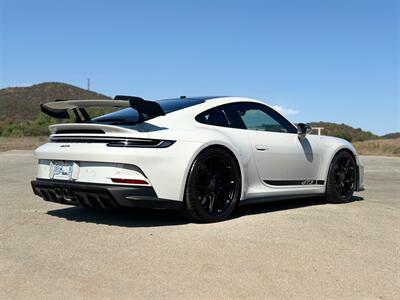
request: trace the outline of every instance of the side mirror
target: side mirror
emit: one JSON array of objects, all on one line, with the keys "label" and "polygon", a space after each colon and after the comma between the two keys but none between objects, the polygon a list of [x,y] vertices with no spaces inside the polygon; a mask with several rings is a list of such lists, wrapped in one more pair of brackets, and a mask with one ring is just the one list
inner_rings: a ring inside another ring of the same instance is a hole
[{"label": "side mirror", "polygon": [[302,123],[298,123],[297,126],[297,131],[299,138],[304,138],[306,135],[311,133],[312,131],[312,129],[310,125]]}]

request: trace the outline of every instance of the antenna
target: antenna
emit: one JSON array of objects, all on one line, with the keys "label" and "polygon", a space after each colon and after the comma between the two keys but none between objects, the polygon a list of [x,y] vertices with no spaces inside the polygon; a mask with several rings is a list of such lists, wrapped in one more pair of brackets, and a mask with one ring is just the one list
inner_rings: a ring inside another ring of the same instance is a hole
[{"label": "antenna", "polygon": [[87,78],[87,90],[90,91],[90,78]]}]

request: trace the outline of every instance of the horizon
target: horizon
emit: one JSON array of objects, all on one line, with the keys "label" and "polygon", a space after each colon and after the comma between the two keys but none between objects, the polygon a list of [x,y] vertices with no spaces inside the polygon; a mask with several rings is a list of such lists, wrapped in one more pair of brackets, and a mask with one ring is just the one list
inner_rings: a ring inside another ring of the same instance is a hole
[{"label": "horizon", "polygon": [[[85,88],[81,86],[76,86],[69,83],[61,82],[50,81],[48,82],[35,83],[31,85],[11,86],[3,88],[0,88],[0,90],[2,89],[25,88],[29,88],[36,85],[49,84],[64,84],[68,85],[95,93],[98,93],[102,95],[108,97],[113,98],[117,95],[111,95],[100,93],[95,90]],[[290,120],[287,116],[293,113],[290,110],[288,113],[287,109],[282,107],[278,105],[271,105],[272,109],[273,108]],[[336,124],[341,125],[351,126],[350,124],[342,123],[336,123],[328,121],[320,120],[312,120],[308,123],[319,123],[319,122]],[[379,135],[374,132],[371,133],[381,137],[385,135],[400,133],[397,130],[393,132],[389,132]],[[204,95],[184,95],[186,98],[195,97],[204,97]],[[355,129],[360,129],[365,132],[371,132],[369,131],[362,128],[358,128],[352,127]],[[178,98],[182,96],[182,95],[176,96],[171,96],[171,97],[167,99]],[[161,99],[147,99],[156,101],[166,99],[168,98]],[[221,95],[217,95],[215,96],[209,96],[212,97],[221,97]],[[236,96],[226,96],[229,97],[238,97]],[[137,95],[129,95],[132,96],[139,96]],[[92,99],[95,100],[95,98]]]},{"label": "horizon", "polygon": [[400,131],[400,3],[391,0],[341,1],[330,2],[312,1],[205,1],[197,2],[171,1],[167,3],[160,1],[99,3],[92,1],[25,1],[16,2],[4,0],[0,2],[0,88],[21,87],[48,82],[59,82],[85,88],[87,77],[91,80],[91,90],[105,95],[130,94],[149,99],[169,98],[184,95],[236,95],[262,100],[285,114],[288,119],[294,122],[324,121],[345,124],[381,135]]}]

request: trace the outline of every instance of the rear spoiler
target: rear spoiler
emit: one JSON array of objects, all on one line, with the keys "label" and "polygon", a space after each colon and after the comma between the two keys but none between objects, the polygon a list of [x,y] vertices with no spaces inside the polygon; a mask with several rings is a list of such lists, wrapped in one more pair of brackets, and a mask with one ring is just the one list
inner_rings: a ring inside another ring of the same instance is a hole
[{"label": "rear spoiler", "polygon": [[41,111],[46,114],[54,118],[61,119],[70,119],[69,111],[73,111],[76,117],[77,122],[83,122],[90,121],[91,119],[85,108],[94,107],[124,108],[130,107],[138,112],[139,116],[139,122],[144,120],[143,113],[151,118],[165,115],[165,113],[160,105],[156,102],[152,101],[148,101],[138,97],[117,95],[113,100],[62,100],[58,99],[52,102],[41,104]]}]

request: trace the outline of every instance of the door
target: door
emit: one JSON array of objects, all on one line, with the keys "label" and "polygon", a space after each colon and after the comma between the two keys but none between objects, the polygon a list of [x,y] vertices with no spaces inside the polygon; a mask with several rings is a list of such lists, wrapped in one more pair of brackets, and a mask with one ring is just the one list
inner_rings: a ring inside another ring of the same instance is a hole
[{"label": "door", "polygon": [[235,109],[239,115],[247,129],[248,134],[252,144],[253,154],[259,176],[264,183],[275,186],[305,185],[314,184],[322,184],[317,177],[319,158],[319,150],[312,136],[307,136],[301,139],[297,136],[297,129],[289,122],[279,114],[267,106],[260,104],[248,102],[235,103]]}]

